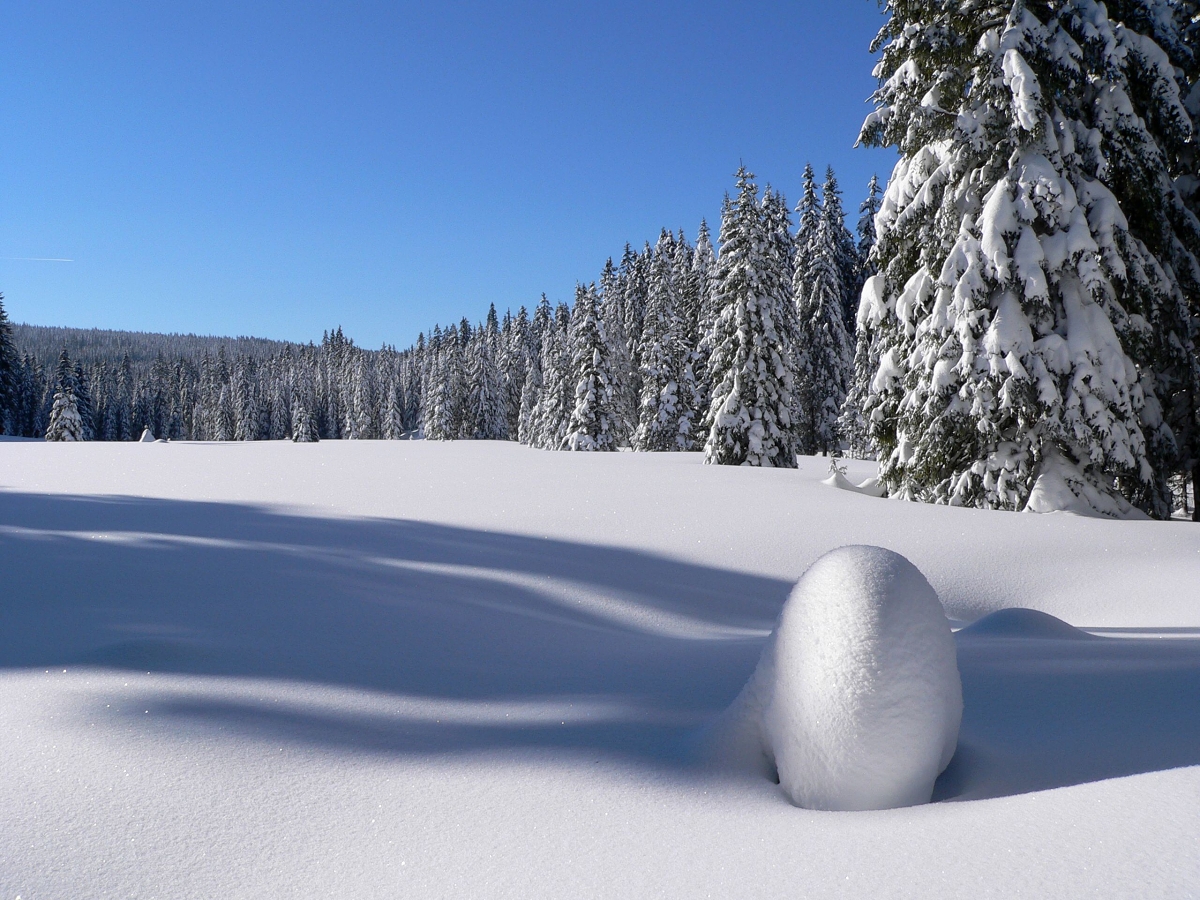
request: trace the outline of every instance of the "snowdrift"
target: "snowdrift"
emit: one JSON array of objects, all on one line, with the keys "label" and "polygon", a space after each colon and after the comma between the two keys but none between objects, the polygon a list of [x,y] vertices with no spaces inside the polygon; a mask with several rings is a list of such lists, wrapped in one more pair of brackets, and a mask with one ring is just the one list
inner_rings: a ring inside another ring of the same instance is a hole
[{"label": "snowdrift", "polygon": [[953,636],[937,594],[917,568],[901,555],[879,547],[849,546],[826,553],[802,576],[785,605],[756,671],[716,732],[715,756],[734,764],[774,765],[783,791],[800,807],[825,810],[871,810],[917,805],[930,801],[936,779],[953,757],[964,707]]}]

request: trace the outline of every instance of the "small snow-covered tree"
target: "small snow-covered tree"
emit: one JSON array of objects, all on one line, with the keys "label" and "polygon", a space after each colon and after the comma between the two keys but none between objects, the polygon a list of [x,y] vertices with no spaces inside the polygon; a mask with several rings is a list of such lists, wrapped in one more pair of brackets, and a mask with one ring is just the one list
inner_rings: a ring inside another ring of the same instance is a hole
[{"label": "small snow-covered tree", "polygon": [[790,348],[780,334],[780,325],[788,320],[791,298],[781,282],[786,261],[772,258],[771,248],[780,244],[769,234],[753,177],[743,166],[737,173],[738,199],[726,205],[721,227],[721,247],[715,279],[716,303],[720,310],[708,340],[711,351],[708,378],[713,394],[706,418],[708,433],[705,449],[705,463],[796,468],[796,444],[794,432],[793,365]]},{"label": "small snow-covered tree", "polygon": [[83,440],[83,427],[81,418],[78,412],[75,395],[68,390],[55,393],[48,427],[45,437],[46,441],[67,441],[71,442]]}]

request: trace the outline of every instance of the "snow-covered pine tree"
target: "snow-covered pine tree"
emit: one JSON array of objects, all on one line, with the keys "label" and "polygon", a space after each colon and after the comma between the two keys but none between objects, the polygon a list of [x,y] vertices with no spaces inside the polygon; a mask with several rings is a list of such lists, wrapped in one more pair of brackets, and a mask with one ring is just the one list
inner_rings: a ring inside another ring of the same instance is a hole
[{"label": "snow-covered pine tree", "polygon": [[390,385],[387,396],[387,402],[384,412],[382,437],[387,440],[397,440],[402,438],[405,432],[403,404],[401,383],[399,379],[394,379]]},{"label": "snow-covered pine tree", "polygon": [[693,273],[699,304],[699,312],[696,329],[696,342],[692,359],[692,368],[696,383],[696,392],[698,403],[692,438],[692,448],[702,448],[707,437],[705,421],[711,395],[711,386],[708,381],[711,346],[709,340],[718,312],[714,300],[713,286],[715,281],[716,255],[713,249],[706,220],[701,220],[692,262]]},{"label": "snow-covered pine tree", "polygon": [[[858,264],[861,275],[859,289],[866,278],[875,273],[871,257],[876,241],[875,219],[881,207],[882,199],[882,189],[879,184],[877,175],[873,174],[868,185],[867,196],[859,207],[860,217],[856,226]],[[854,319],[857,314],[857,302],[855,303]],[[856,327],[853,320],[848,327]]]},{"label": "snow-covered pine tree", "polygon": [[794,242],[795,246],[794,257],[799,267],[803,267],[811,253],[809,244],[815,239],[822,213],[814,169],[810,163],[805,165],[802,175],[802,193],[801,198],[795,209],[797,216],[797,228]]},{"label": "snow-covered pine tree", "polygon": [[20,360],[13,342],[11,325],[3,304],[3,295],[0,293],[0,433],[11,434],[17,433],[17,395],[20,379]]},{"label": "snow-covered pine tree", "polygon": [[219,391],[214,411],[214,426],[211,439],[218,441],[229,441],[234,439],[235,431],[235,425],[233,409],[230,393],[230,385],[226,383],[219,386]]},{"label": "snow-covered pine tree", "polygon": [[541,404],[544,391],[543,365],[545,340],[552,323],[552,311],[544,293],[534,313],[530,330],[529,357],[525,383],[522,390],[517,436],[519,443],[535,447],[539,446],[539,425]]},{"label": "snow-covered pine tree", "polygon": [[712,349],[708,379],[714,393],[707,415],[708,435],[705,447],[705,463],[795,468],[796,458],[793,413],[793,366],[790,349],[779,334],[778,324],[787,319],[791,298],[778,284],[784,264],[770,258],[767,248],[776,244],[768,233],[753,176],[742,166],[737,173],[738,199],[726,203],[721,226],[721,250],[718,259],[714,288],[719,311],[708,342]]},{"label": "snow-covered pine tree", "polygon": [[563,448],[571,415],[574,410],[576,381],[573,376],[570,334],[570,308],[561,302],[555,309],[554,318],[543,339],[542,366],[543,385],[536,414],[537,424],[533,446],[544,449],[557,450]]},{"label": "snow-covered pine tree", "polygon": [[883,48],[876,110],[864,124],[863,143],[901,149],[878,219],[877,274],[865,286],[857,326],[868,329],[878,364],[863,404],[885,485],[896,496],[991,508],[1087,507],[1118,516],[1134,504],[1163,515],[1164,499],[1154,464],[1168,457],[1172,439],[1154,394],[1164,335],[1190,353],[1190,337],[1180,323],[1179,291],[1170,271],[1131,228],[1118,196],[1128,194],[1127,174],[1137,172],[1137,187],[1169,192],[1161,155],[1143,122],[1171,120],[1179,101],[1162,79],[1152,92],[1130,84],[1131,75],[1155,54],[1148,38],[1113,24],[1098,2],[954,4],[893,1],[875,47]]},{"label": "snow-covered pine tree", "polygon": [[641,392],[640,377],[641,348],[640,343],[647,300],[649,267],[653,251],[647,242],[641,254],[635,253],[630,246],[626,245],[619,271],[619,277],[624,289],[622,304],[623,326],[627,342],[627,356],[630,362],[631,383],[630,388],[635,403]]},{"label": "snow-covered pine tree", "polygon": [[515,317],[506,316],[501,335],[501,353],[498,362],[501,384],[500,389],[505,426],[506,439],[518,440],[522,394],[527,376],[531,354],[530,337],[530,324],[526,308],[522,305]]},{"label": "snow-covered pine tree", "polygon": [[625,430],[624,423],[617,423],[619,398],[611,367],[611,348],[599,315],[599,300],[595,285],[581,286],[577,287],[571,325],[571,348],[570,381],[574,386],[574,402],[562,448],[573,451],[615,451],[618,447],[618,435]]},{"label": "snow-covered pine tree", "polygon": [[292,441],[300,443],[319,442],[319,433],[316,424],[303,402],[298,402],[293,405],[293,417],[291,425]]},{"label": "snow-covered pine tree", "polygon": [[76,363],[74,371],[74,390],[76,397],[77,408],[82,424],[81,439],[85,441],[91,441],[95,439],[95,411],[88,382],[88,378],[80,365]]},{"label": "snow-covered pine tree", "polygon": [[288,376],[280,372],[271,387],[270,425],[268,436],[269,440],[284,440],[291,436],[291,421],[290,400],[291,394]]},{"label": "snow-covered pine tree", "polygon": [[637,423],[639,398],[634,391],[636,381],[629,353],[630,342],[625,332],[624,307],[625,287],[620,274],[609,257],[602,270],[599,282],[600,300],[599,314],[609,346],[610,370],[615,381],[616,401],[615,423],[620,432],[613,435],[620,446],[628,445],[632,439],[632,432]]},{"label": "snow-covered pine tree", "polygon": [[430,372],[430,379],[426,394],[426,406],[424,414],[423,429],[426,440],[454,440],[460,438],[462,431],[462,413],[465,381],[462,371],[461,353],[457,328],[452,326],[441,334],[436,350],[430,347],[435,356]]},{"label": "snow-covered pine tree", "polygon": [[810,453],[835,454],[841,449],[838,423],[851,371],[852,353],[843,318],[847,291],[844,278],[854,277],[854,268],[846,263],[848,239],[831,169],[822,194],[822,205],[809,234],[803,236],[803,253],[798,255],[793,285],[798,321],[797,355],[803,357],[803,364],[797,366],[798,421],[800,446]]},{"label": "snow-covered pine tree", "polygon": [[857,308],[863,281],[858,250],[854,237],[846,227],[840,189],[832,167],[828,167],[822,189],[821,212],[821,227],[828,230],[829,234],[820,238],[824,245],[836,244],[836,265],[842,293],[840,300],[844,328],[850,335],[854,333]]},{"label": "snow-covered pine tree", "polygon": [[783,194],[767,186],[762,198],[763,223],[768,237],[764,247],[766,261],[763,284],[771,297],[787,298],[777,309],[775,327],[782,346],[787,352],[792,374],[792,404],[790,414],[795,451],[799,453],[808,452],[800,445],[800,399],[797,390],[799,374],[802,370],[798,310],[792,293],[797,261],[795,237],[791,231],[792,221],[788,203]]},{"label": "snow-covered pine tree", "polygon": [[495,312],[493,307],[490,313],[488,326],[476,329],[467,348],[467,364],[468,368],[464,414],[467,438],[479,440],[504,440],[507,436],[507,423],[502,403],[500,379],[494,355],[494,347],[498,342],[498,335],[494,334]]},{"label": "snow-covered pine tree", "polygon": [[76,442],[84,440],[84,426],[79,412],[76,394],[77,388],[76,374],[65,345],[61,352],[54,379],[54,393],[45,440],[59,442]]},{"label": "snow-covered pine tree", "polygon": [[874,453],[862,407],[879,360],[872,356],[872,346],[869,333],[857,333],[857,311],[863,287],[870,276],[876,274],[872,255],[876,241],[875,218],[882,203],[882,193],[877,176],[873,175],[868,185],[867,197],[859,207],[860,217],[856,229],[858,237],[857,249],[860,278],[855,287],[854,317],[848,327],[848,334],[853,338],[854,358],[846,396],[839,419],[838,426],[845,450],[850,457],[858,459],[873,459]]},{"label": "snow-covered pine tree", "polygon": [[234,365],[232,377],[234,426],[233,439],[240,441],[252,441],[258,439],[260,412],[255,382],[255,373],[252,359]]},{"label": "snow-covered pine tree", "polygon": [[45,441],[62,442],[74,442],[83,440],[83,425],[77,407],[77,402],[73,391],[69,385],[59,390],[54,394],[48,427],[45,436]]},{"label": "snow-covered pine tree", "polygon": [[705,312],[706,300],[704,292],[707,281],[695,267],[696,248],[690,245],[682,229],[676,237],[672,276],[678,288],[683,345],[685,349],[678,393],[681,428],[687,428],[679,434],[678,446],[680,450],[691,451],[703,445],[703,440],[697,440],[697,432],[707,410],[708,396],[703,384],[703,377],[698,374],[700,362],[700,324]]},{"label": "snow-covered pine tree", "polygon": [[683,300],[676,282],[674,243],[664,230],[656,248],[649,271],[647,300],[641,340],[641,389],[638,424],[633,436],[633,449],[639,451],[677,451],[689,449],[692,426],[691,396],[681,396],[681,392],[691,390],[683,382],[689,354],[682,312]]}]

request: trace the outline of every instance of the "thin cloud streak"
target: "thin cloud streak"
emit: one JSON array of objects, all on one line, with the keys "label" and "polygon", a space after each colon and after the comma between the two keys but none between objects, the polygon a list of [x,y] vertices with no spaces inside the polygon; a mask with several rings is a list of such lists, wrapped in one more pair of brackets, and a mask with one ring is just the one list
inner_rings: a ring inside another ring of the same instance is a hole
[{"label": "thin cloud streak", "polygon": [[0,257],[0,260],[11,261],[34,261],[57,262],[74,262],[74,259],[60,258],[19,257]]}]

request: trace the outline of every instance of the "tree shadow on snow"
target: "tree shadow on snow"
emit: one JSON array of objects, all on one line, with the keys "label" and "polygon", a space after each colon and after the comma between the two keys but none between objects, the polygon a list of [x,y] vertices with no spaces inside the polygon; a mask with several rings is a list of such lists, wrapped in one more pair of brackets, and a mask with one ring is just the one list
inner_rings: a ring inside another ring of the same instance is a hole
[{"label": "tree shadow on snow", "polygon": [[[375,705],[290,703],[199,686],[136,697],[140,727],[211,728],[339,750],[388,754],[435,754],[495,749],[551,749],[615,755],[658,766],[685,766],[693,730],[729,704],[748,678],[791,584],[623,549],[408,521],[305,516],[241,504],[0,492],[0,668],[98,666],[133,671],[244,677],[369,692]],[[959,634],[965,713],[958,754],[936,787],[935,800],[964,800],[1020,793],[1200,763],[1200,640],[1030,638]]]},{"label": "tree shadow on snow", "polygon": [[289,514],[249,505],[134,498],[61,496],[0,492],[0,567],[6,587],[0,610],[0,667],[96,666],[155,672],[266,678],[440,700],[557,702],[599,700],[616,711],[599,722],[446,724],[410,717],[274,710],[215,696],[161,697],[158,710],[192,721],[284,734],[322,744],[392,752],[443,752],[495,746],[593,747],[655,760],[671,754],[689,726],[724,708],[746,680],[791,585],[782,581],[696,565],[629,550],[400,520],[334,518]]}]

